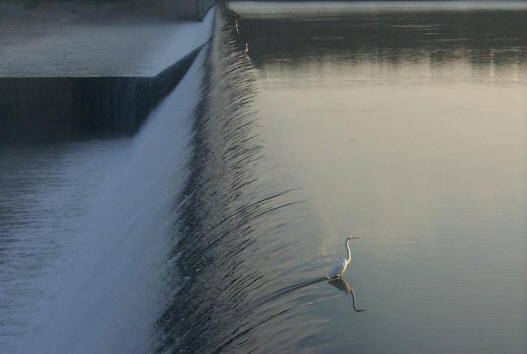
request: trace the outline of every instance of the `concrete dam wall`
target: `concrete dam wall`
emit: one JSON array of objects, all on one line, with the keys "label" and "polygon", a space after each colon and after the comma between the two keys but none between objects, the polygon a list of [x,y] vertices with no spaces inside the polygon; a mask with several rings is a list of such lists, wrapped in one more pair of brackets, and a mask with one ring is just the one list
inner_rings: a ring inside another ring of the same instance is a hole
[{"label": "concrete dam wall", "polygon": [[[65,25],[42,21],[36,23],[20,21],[5,24],[10,31],[0,32],[0,142],[81,139],[134,134],[161,100],[170,93],[183,77],[199,52],[212,33],[213,11],[208,12],[216,1],[210,0],[158,0],[151,3],[153,12],[161,11],[163,15],[123,17],[109,22],[99,22],[91,18],[84,22],[75,20]],[[188,21],[174,21],[184,18]]]},{"label": "concrete dam wall", "polygon": [[147,117],[149,112],[177,85],[192,63],[200,50],[196,49],[173,65],[154,77],[28,77],[0,79],[0,141],[70,139],[134,134]]}]

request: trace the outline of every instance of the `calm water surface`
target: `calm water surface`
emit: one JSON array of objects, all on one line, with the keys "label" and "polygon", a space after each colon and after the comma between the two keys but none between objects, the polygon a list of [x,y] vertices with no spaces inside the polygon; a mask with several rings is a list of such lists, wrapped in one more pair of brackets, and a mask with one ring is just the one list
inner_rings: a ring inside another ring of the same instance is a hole
[{"label": "calm water surface", "polygon": [[249,46],[248,58],[256,74],[254,109],[265,156],[259,161],[258,174],[262,180],[270,176],[284,189],[296,188],[295,198],[302,202],[302,213],[292,213],[285,224],[280,226],[281,238],[269,238],[260,246],[269,250],[270,259],[260,264],[284,284],[322,275],[344,251],[344,239],[350,232],[362,238],[352,243],[353,265],[344,277],[357,292],[359,305],[367,311],[354,313],[349,296],[322,282],[274,300],[276,306],[296,310],[268,326],[262,325],[255,337],[265,338],[265,345],[304,351],[376,353],[524,353],[527,349],[527,141],[527,10],[523,3],[449,4],[382,3],[368,4],[317,3],[283,4],[234,3],[232,7],[239,15],[239,44]]}]

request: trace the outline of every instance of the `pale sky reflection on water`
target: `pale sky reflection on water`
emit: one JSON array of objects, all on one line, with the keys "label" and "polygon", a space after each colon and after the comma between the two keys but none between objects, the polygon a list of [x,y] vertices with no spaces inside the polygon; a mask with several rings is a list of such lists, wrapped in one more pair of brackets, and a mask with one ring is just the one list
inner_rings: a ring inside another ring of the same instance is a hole
[{"label": "pale sky reflection on water", "polygon": [[[523,353],[527,347],[527,284],[524,273],[527,268],[527,69],[523,28],[515,40],[511,34],[520,28],[516,15],[525,14],[524,8],[502,12],[493,25],[486,22],[496,14],[465,8],[473,22],[452,21],[448,11],[459,17],[457,10],[392,12],[384,8],[382,24],[397,23],[394,36],[383,46],[374,23],[352,16],[353,10],[322,21],[316,14],[298,16],[265,12],[240,22],[241,39],[251,47],[250,55],[258,74],[255,106],[269,162],[263,169],[277,170],[299,188],[312,212],[311,219],[300,222],[312,253],[295,255],[306,259],[315,254],[332,259],[343,254],[343,241],[347,232],[362,236],[352,245],[353,263],[349,278],[367,312],[354,316],[344,298],[313,305],[310,315],[328,320],[311,344],[328,341],[327,352],[351,350],[367,353],[490,353],[494,352]],[[432,23],[436,32],[449,34],[428,42],[423,28],[406,34],[412,44],[398,39],[402,29],[424,20]],[[482,42],[477,37],[483,28],[491,34]],[[353,34],[361,33],[362,42],[353,45]],[[506,31],[498,21],[512,18]],[[325,21],[309,34],[310,23]],[[458,44],[445,45],[447,38]],[[284,34],[279,38],[273,36],[274,31]],[[375,45],[367,46],[369,35]],[[335,28],[340,28],[342,35],[337,37]],[[337,342],[330,341],[333,336],[340,336]]]}]

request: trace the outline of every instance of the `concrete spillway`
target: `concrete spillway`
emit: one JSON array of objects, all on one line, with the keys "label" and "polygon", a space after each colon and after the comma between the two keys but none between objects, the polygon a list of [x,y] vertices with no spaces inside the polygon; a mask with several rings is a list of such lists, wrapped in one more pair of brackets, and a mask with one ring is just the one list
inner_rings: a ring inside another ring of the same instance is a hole
[{"label": "concrete spillway", "polygon": [[172,89],[181,79],[196,56],[198,48],[156,76],[148,77],[129,76],[125,77],[25,77],[0,79],[0,140],[7,141],[35,139],[57,139],[129,134],[135,133],[150,112]]},{"label": "concrete spillway", "polygon": [[[172,284],[179,277],[172,270],[171,251],[175,241],[173,227],[179,212],[177,207],[189,173],[196,109],[201,102],[208,48],[206,43],[177,61],[174,65],[151,77],[17,77],[13,87],[25,80],[37,88],[35,95],[43,104],[58,105],[66,99],[55,96],[50,89],[53,85],[63,85],[62,89],[77,93],[86,109],[99,105],[102,114],[109,114],[102,109],[118,104],[102,98],[116,94],[122,101],[120,106],[141,104],[150,89],[153,104],[159,98],[153,94],[170,91],[151,113],[145,123],[133,138],[36,144],[7,144],[0,147],[0,271],[0,353],[144,353],[157,346],[156,321],[173,299]],[[196,31],[207,38],[211,36],[213,12]],[[122,98],[124,93],[136,90],[137,97]],[[183,53],[179,42],[175,49],[171,54]],[[174,89],[170,87],[173,81],[180,81]],[[157,51],[158,59],[164,52]]]},{"label": "concrete spillway", "polygon": [[[200,47],[210,38],[211,17],[200,21],[176,22],[159,18],[140,19],[134,18],[110,23],[88,24],[78,23],[56,24],[44,23],[0,24],[3,29],[0,33],[0,142],[33,140],[68,139],[134,134],[141,125],[148,114],[179,82],[192,63]],[[190,10],[203,12],[211,5],[198,1],[200,7]],[[174,10],[183,11],[175,5]]]}]

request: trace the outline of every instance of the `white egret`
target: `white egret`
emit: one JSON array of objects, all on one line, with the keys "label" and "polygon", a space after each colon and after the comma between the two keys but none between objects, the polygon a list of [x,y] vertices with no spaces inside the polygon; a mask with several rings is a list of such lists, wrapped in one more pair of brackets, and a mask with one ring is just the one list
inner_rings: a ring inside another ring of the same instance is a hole
[{"label": "white egret", "polygon": [[356,239],[360,238],[356,236],[352,236],[347,238],[345,244],[347,251],[347,258],[341,258],[330,271],[326,276],[327,279],[336,278],[341,278],[342,275],[345,271],[348,265],[351,261],[351,253],[349,243],[352,239]]}]

